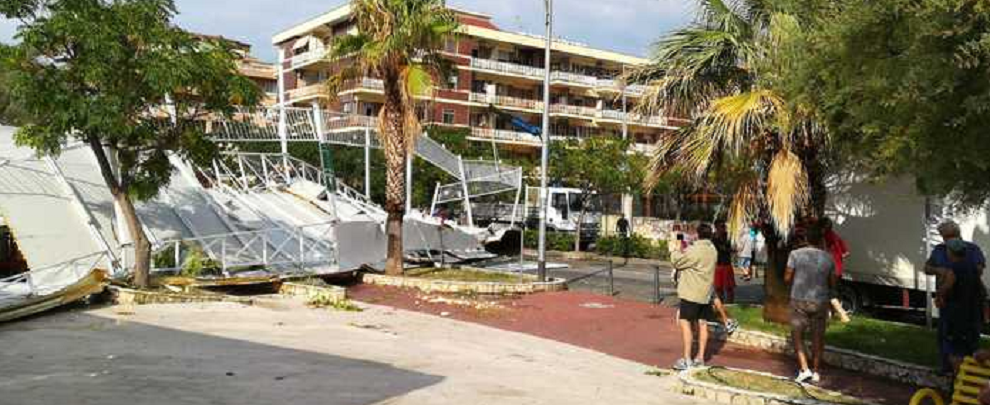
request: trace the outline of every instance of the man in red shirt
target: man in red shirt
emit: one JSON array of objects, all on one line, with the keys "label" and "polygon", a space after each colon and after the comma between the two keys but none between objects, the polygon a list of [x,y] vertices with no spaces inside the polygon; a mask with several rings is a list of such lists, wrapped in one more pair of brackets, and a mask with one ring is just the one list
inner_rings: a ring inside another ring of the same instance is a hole
[{"label": "man in red shirt", "polygon": [[[844,261],[850,254],[847,244],[833,229],[833,221],[826,217],[821,219],[820,224],[824,234],[826,249],[832,256],[835,266],[836,279],[841,281],[844,267]],[[842,322],[846,323],[850,321],[849,317],[845,310],[841,307],[841,302],[834,297],[831,301],[831,306]]]}]

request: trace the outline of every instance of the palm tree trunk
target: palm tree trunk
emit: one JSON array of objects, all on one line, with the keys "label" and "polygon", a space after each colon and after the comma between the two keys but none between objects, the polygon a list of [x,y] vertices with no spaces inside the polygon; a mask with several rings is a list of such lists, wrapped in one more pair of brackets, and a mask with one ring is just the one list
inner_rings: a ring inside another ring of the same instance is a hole
[{"label": "palm tree trunk", "polygon": [[385,209],[387,213],[386,231],[387,237],[387,258],[385,272],[389,275],[401,275],[404,271],[403,222],[405,211],[405,169],[408,150],[405,131],[405,116],[403,109],[401,96],[394,81],[392,86],[386,81],[386,99],[381,116],[382,143],[386,162],[386,198]]},{"label": "palm tree trunk", "polygon": [[771,226],[765,226],[763,230],[767,253],[767,265],[764,277],[764,289],[765,294],[763,316],[765,321],[780,324],[786,324],[790,318],[789,302],[790,298],[790,291],[783,277],[790,251],[787,245]]}]

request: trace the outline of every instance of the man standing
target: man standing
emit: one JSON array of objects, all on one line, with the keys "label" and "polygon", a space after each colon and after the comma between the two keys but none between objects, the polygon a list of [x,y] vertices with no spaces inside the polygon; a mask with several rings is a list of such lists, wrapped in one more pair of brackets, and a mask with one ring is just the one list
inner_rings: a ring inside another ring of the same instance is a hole
[{"label": "man standing", "polygon": [[629,222],[623,214],[617,222],[616,225],[616,231],[621,241],[623,254],[624,262],[628,262],[629,255],[630,233],[630,226]]},{"label": "man standing", "polygon": [[[785,274],[785,282],[791,285],[791,321],[793,341],[798,360],[800,371],[795,380],[800,383],[811,381],[816,383],[820,381],[820,368],[824,347],[824,336],[827,324],[829,301],[836,285],[835,264],[830,253],[823,250],[824,244],[822,232],[818,227],[812,227],[805,232],[806,244],[790,253]],[[808,356],[805,350],[805,340],[804,335],[806,331],[810,332],[812,344],[810,367]]]},{"label": "man standing", "polygon": [[980,248],[976,245],[962,240],[958,224],[949,220],[939,226],[938,230],[944,242],[933,249],[926,265],[925,273],[937,276],[936,304],[940,310],[938,322],[938,346],[942,363],[942,371],[946,373],[956,373],[962,358],[973,354],[978,347],[980,330],[984,321],[986,291],[981,279],[982,273],[985,268],[985,258]]},{"label": "man standing", "polygon": [[[703,367],[706,354],[708,336],[707,321],[711,316],[710,303],[712,299],[714,276],[718,253],[712,242],[713,230],[708,224],[700,224],[697,229],[697,241],[685,248],[671,247],[671,261],[676,273],[678,295],[680,300],[679,323],[682,332],[683,356],[674,366],[674,370],[684,370],[694,367]],[[694,340],[694,330],[698,330],[698,352],[696,356],[691,356]]]}]

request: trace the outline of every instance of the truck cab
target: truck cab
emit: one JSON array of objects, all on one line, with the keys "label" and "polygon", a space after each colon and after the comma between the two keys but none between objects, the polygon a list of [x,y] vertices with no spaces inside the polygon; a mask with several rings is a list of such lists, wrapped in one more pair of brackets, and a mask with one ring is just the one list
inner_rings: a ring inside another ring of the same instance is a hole
[{"label": "truck cab", "polygon": [[[549,187],[548,194],[543,201],[547,206],[547,226],[549,230],[559,232],[577,232],[580,222],[581,241],[593,242],[598,237],[601,219],[601,209],[596,195],[577,188]],[[541,195],[540,189],[536,187],[526,187],[527,224],[534,228],[538,224]],[[582,204],[584,210],[582,218]]]}]

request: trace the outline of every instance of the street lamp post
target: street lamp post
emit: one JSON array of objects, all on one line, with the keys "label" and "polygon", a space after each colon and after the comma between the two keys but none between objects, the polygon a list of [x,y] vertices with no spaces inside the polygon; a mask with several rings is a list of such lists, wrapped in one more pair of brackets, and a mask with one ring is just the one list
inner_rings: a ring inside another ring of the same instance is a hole
[{"label": "street lamp post", "polygon": [[550,127],[550,104],[551,54],[553,30],[553,0],[545,0],[546,20],[546,35],[544,79],[543,94],[544,108],[542,122],[542,128],[543,142],[541,154],[541,181],[540,196],[541,204],[539,218],[538,266],[538,277],[540,281],[546,281],[547,277],[546,260],[546,234],[548,210],[548,200],[549,196],[548,183],[549,150],[551,140]]}]

